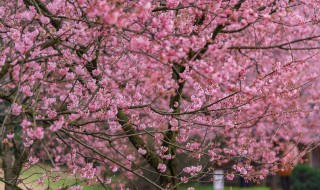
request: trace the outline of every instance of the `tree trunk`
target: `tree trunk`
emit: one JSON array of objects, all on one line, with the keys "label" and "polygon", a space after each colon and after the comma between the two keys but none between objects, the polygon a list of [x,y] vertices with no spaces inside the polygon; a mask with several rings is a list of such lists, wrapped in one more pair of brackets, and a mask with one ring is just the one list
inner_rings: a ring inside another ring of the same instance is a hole
[{"label": "tree trunk", "polygon": [[[10,148],[8,144],[6,144],[2,146],[2,166],[4,173],[4,180],[9,183],[13,185],[15,180],[14,179],[18,176],[13,176],[12,169],[13,171],[14,161],[14,155],[10,150]],[[7,184],[5,184],[5,190],[14,190],[14,188]]]},{"label": "tree trunk", "polygon": [[24,150],[23,152],[18,148],[20,147],[15,146],[14,139],[13,141],[13,146],[9,143],[2,143],[2,167],[4,171],[5,189],[6,190],[13,190],[20,189],[17,185],[19,175],[20,175],[23,165],[28,155],[28,150]]},{"label": "tree trunk", "polygon": [[271,178],[271,182],[270,189],[272,190],[276,190],[277,188],[277,176],[276,175],[272,175]]}]

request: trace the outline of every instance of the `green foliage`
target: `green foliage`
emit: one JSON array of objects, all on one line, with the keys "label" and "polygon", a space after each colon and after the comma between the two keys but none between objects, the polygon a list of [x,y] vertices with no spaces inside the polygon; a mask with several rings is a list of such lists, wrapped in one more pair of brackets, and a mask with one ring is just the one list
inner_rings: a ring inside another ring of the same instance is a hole
[{"label": "green foliage", "polygon": [[290,180],[292,185],[295,190],[320,190],[320,171],[317,169],[309,167],[311,166],[305,165],[297,165],[293,170],[292,175]]}]

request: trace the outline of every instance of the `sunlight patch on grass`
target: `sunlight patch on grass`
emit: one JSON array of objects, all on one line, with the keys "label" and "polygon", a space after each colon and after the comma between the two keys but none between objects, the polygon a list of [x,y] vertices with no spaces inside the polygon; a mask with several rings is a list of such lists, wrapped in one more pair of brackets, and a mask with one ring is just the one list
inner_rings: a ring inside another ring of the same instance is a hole
[{"label": "sunlight patch on grass", "polygon": [[[90,186],[78,175],[71,176],[67,175],[62,172],[55,172],[49,173],[52,168],[52,167],[45,165],[39,164],[41,165],[36,165],[23,171],[21,174],[20,178],[22,179],[24,183],[19,185],[21,187],[25,189],[26,189],[26,187],[37,190],[41,190],[46,189],[49,187],[51,189],[56,189],[60,187],[68,187],[76,185],[84,186],[83,190],[88,190],[94,189],[99,190],[104,188],[101,185],[97,184],[92,184],[94,185]],[[45,174],[49,175],[49,180],[48,178],[43,180],[43,184],[42,185],[38,183],[38,180]]]}]

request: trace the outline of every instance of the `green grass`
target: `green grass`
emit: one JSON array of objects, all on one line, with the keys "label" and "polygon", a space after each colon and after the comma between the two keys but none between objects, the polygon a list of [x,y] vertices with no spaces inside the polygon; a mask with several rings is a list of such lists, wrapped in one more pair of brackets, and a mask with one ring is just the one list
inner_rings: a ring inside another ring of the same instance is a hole
[{"label": "green grass", "polygon": [[[270,188],[266,187],[254,187],[244,188],[236,187],[232,187],[232,190],[270,190]],[[225,190],[230,190],[230,187],[225,187]]]},{"label": "green grass", "polygon": [[[50,189],[55,189],[59,187],[69,187],[75,185],[80,185],[84,187],[83,189],[86,190],[102,190],[104,189],[101,185],[95,184],[97,185],[88,186],[78,175],[72,176],[68,176],[60,172],[57,172],[49,175],[51,180],[49,181],[48,179],[44,180],[44,185],[38,185],[37,181],[43,174],[50,173],[48,172],[51,168],[51,167],[44,165],[36,165],[22,172],[20,178],[23,179],[25,185],[30,188],[38,190],[42,190],[48,188],[46,187],[50,187]],[[50,181],[57,176],[60,175],[61,179],[53,183],[53,182]],[[20,185],[20,187],[24,188],[25,186],[24,185]]]},{"label": "green grass", "polygon": [[[62,179],[57,181],[54,183],[47,181],[49,180],[44,180],[44,185],[42,186],[37,184],[37,179],[38,179],[44,174],[48,172],[51,168],[50,166],[46,165],[36,165],[23,172],[21,176],[20,177],[25,180],[24,181],[28,187],[37,190],[43,190],[47,188],[48,187],[50,187],[50,189],[55,189],[59,187],[69,187],[75,185],[79,185],[83,186],[83,190],[104,190],[104,189],[101,185],[97,184],[95,185],[89,186],[84,182],[83,182],[79,176],[71,176],[71,177],[64,174],[60,173],[51,174],[50,177],[52,179],[59,174],[60,174]],[[187,190],[189,186],[190,187],[194,187],[197,190],[213,190],[213,186],[207,185],[191,184],[189,185],[184,185],[180,187],[179,186],[179,190]],[[232,190],[271,190],[267,187],[254,187],[244,188],[236,187],[232,187]],[[225,187],[224,190],[230,190],[230,187]],[[24,186],[19,185],[23,188]]]},{"label": "green grass", "polygon": [[[195,189],[196,190],[213,190],[213,186],[206,185],[202,185],[194,184],[196,185],[184,186],[178,189],[181,190],[187,190],[189,186],[190,187],[194,187]],[[252,187],[244,188],[236,187],[232,187],[232,190],[270,190],[270,188],[266,187]],[[224,190],[230,190],[230,187],[225,187]]]}]

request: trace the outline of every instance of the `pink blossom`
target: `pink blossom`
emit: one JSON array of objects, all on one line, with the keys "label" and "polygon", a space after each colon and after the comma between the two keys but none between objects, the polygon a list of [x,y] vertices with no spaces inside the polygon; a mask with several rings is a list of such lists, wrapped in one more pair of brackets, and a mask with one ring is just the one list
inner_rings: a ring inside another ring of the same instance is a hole
[{"label": "pink blossom", "polygon": [[49,111],[48,112],[48,117],[52,119],[56,117],[57,116],[57,112],[53,110]]},{"label": "pink blossom", "polygon": [[66,79],[68,80],[72,80],[77,76],[73,73],[67,73],[66,75]]},{"label": "pink blossom", "polygon": [[83,186],[75,185],[77,186],[71,186],[70,189],[73,190],[82,190],[83,188]]},{"label": "pink blossom", "polygon": [[35,141],[31,138],[26,138],[24,143],[23,143],[25,147],[30,147],[34,142]]},{"label": "pink blossom", "polygon": [[138,151],[141,155],[145,155],[146,154],[146,150],[141,148],[139,148]]},{"label": "pink blossom", "polygon": [[139,130],[145,130],[146,129],[146,125],[144,124],[140,124],[142,125],[139,125],[138,129],[139,127]]},{"label": "pink blossom", "polygon": [[96,69],[92,71],[92,74],[95,76],[99,76],[102,72],[99,70]]},{"label": "pink blossom", "polygon": [[167,155],[161,155],[162,158],[169,160],[173,158],[173,156],[169,154]]},{"label": "pink blossom", "polygon": [[164,173],[165,172],[167,168],[165,164],[160,163],[157,168],[159,171],[159,172]]},{"label": "pink blossom", "polygon": [[47,67],[48,72],[49,72],[53,71],[56,67],[56,63],[54,62],[48,62],[48,69]]},{"label": "pink blossom", "polygon": [[227,174],[226,178],[228,179],[226,180],[230,180],[230,181],[234,179],[234,174],[230,173],[232,174]]},{"label": "pink blossom", "polygon": [[47,24],[51,21],[50,20],[48,17],[42,16],[41,15],[40,20],[43,24]]},{"label": "pink blossom", "polygon": [[21,89],[22,93],[26,95],[26,96],[30,96],[29,97],[33,95],[33,93],[31,91],[30,86],[26,85],[28,86],[22,86]]},{"label": "pink blossom", "polygon": [[34,165],[34,164],[38,163],[39,159],[39,158],[32,156],[30,158],[29,156],[28,162],[30,165]]},{"label": "pink blossom", "polygon": [[13,139],[14,138],[14,134],[10,133],[12,134],[7,134],[7,138],[9,139]]},{"label": "pink blossom", "polygon": [[168,0],[166,6],[169,7],[174,7],[178,6],[178,5],[180,1],[178,0]]},{"label": "pink blossom", "polygon": [[174,118],[172,118],[172,120],[171,118],[169,122],[172,127],[177,127],[178,125],[178,120]]},{"label": "pink blossom", "polygon": [[0,16],[4,16],[5,12],[5,11],[4,7],[0,7]]},{"label": "pink blossom", "polygon": [[20,125],[24,128],[29,127],[32,123],[31,122],[26,120],[25,118]]},{"label": "pink blossom", "polygon": [[111,184],[112,180],[112,178],[107,178],[105,182],[107,184]]},{"label": "pink blossom", "polygon": [[248,173],[246,169],[242,167],[243,168],[240,168],[239,172],[244,175],[246,175]]},{"label": "pink blossom", "polygon": [[35,138],[40,140],[43,139],[44,135],[44,131],[43,127],[37,127],[33,134],[33,135]]},{"label": "pink blossom", "polygon": [[180,178],[182,183],[187,183],[188,182],[188,178],[184,176],[185,177],[182,177]]},{"label": "pink blossom", "polygon": [[143,50],[147,49],[147,48],[149,45],[149,41],[146,39],[142,37],[137,37],[139,38],[132,38],[130,42],[131,43],[131,47],[134,49],[139,49]]},{"label": "pink blossom", "polygon": [[20,37],[21,35],[19,30],[12,28],[11,28],[9,33],[8,34],[9,37],[15,41],[20,40]]},{"label": "pink blossom", "polygon": [[70,120],[73,121],[74,121],[80,117],[80,114],[71,114],[69,117]]},{"label": "pink blossom", "polygon": [[21,111],[22,107],[23,106],[16,104],[18,103],[14,103],[12,107],[12,114],[16,116],[20,115],[20,114],[22,110]]},{"label": "pink blossom", "polygon": [[160,148],[161,153],[164,153],[168,151],[168,147],[162,146]]},{"label": "pink blossom", "polygon": [[44,183],[43,178],[39,178],[38,180],[37,178],[37,184],[42,185],[44,185],[43,181]]},{"label": "pink blossom", "polygon": [[62,128],[65,122],[64,123],[64,119],[62,116],[59,120],[54,122],[49,128],[50,130],[54,132],[57,131]]},{"label": "pink blossom", "polygon": [[116,164],[112,164],[111,163],[110,168],[112,172],[117,172],[118,170],[118,166],[114,165]]},{"label": "pink blossom", "polygon": [[131,154],[129,154],[126,158],[127,160],[132,161],[135,159],[133,155]]},{"label": "pink blossom", "polygon": [[89,163],[84,166],[86,167],[83,167],[80,171],[80,176],[87,179],[91,179],[94,178],[95,172],[96,172],[96,168],[93,168],[93,164],[91,163]]},{"label": "pink blossom", "polygon": [[189,166],[191,167],[186,167],[182,170],[186,173],[188,173],[192,176],[196,175],[198,173],[202,170],[202,166]]}]

